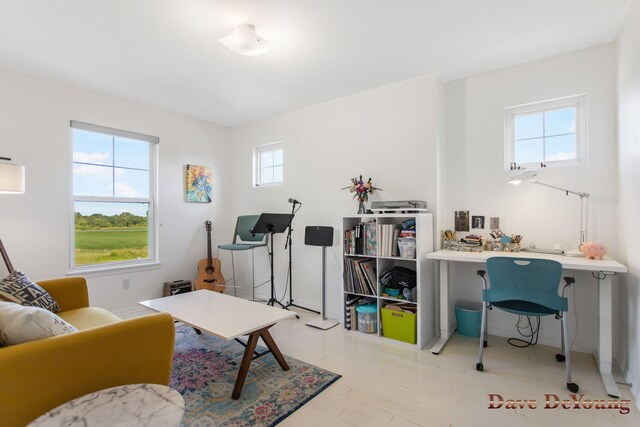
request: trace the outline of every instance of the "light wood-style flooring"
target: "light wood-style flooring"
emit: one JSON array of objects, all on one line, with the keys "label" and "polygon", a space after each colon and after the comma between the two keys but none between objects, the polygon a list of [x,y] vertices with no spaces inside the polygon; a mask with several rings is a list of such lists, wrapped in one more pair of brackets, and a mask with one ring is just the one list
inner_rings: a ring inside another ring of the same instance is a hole
[{"label": "light wood-style flooring", "polygon": [[[410,427],[421,426],[536,426],[553,425],[608,426],[640,426],[640,412],[634,401],[630,403],[630,412],[624,416],[618,410],[570,409],[544,409],[544,394],[556,394],[562,399],[571,399],[565,385],[563,364],[555,361],[556,348],[540,345],[525,349],[509,346],[505,338],[490,336],[484,362],[485,372],[476,372],[477,339],[454,335],[440,355],[434,355],[426,348],[420,351],[373,340],[363,334],[344,331],[340,325],[326,332],[306,326],[305,321],[315,316],[299,310],[302,318],[283,321],[272,328],[272,334],[284,354],[340,374],[342,378],[289,417],[280,425],[333,427],[368,426]],[[605,393],[592,355],[572,353],[573,377],[585,399],[611,399]],[[497,393],[507,399],[538,400],[538,409],[488,409],[488,393]],[[622,399],[632,400],[628,387],[621,385]]]}]

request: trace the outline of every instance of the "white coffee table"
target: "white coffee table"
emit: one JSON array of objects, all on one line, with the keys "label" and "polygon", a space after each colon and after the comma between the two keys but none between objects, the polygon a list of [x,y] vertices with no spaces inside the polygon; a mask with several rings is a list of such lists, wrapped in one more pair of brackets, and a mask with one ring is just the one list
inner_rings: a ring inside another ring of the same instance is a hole
[{"label": "white coffee table", "polygon": [[28,427],[84,427],[88,426],[97,427],[125,427],[134,426],[167,427],[178,426],[184,413],[184,401],[180,393],[166,386],[154,384],[132,384],[114,387],[85,395],[57,407],[33,421]]},{"label": "white coffee table", "polygon": [[[255,302],[207,290],[200,290],[141,302],[138,303],[155,311],[169,313],[173,318],[191,326],[200,331],[204,331],[227,341],[234,339],[245,347],[244,353],[232,395],[233,400],[239,399],[252,360],[271,352],[283,370],[288,371],[289,367],[268,330],[279,321],[294,316],[295,312],[276,308]],[[269,351],[261,353],[255,352],[259,337],[263,340]],[[247,344],[237,339],[244,336],[248,336]]]}]

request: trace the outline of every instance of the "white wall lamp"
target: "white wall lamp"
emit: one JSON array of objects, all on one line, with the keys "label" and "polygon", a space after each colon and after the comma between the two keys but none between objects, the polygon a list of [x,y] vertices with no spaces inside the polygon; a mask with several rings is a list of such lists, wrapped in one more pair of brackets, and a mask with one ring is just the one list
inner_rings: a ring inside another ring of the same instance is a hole
[{"label": "white wall lamp", "polygon": [[0,194],[21,194],[25,193],[25,166],[9,163],[11,158],[4,157],[0,157]]},{"label": "white wall lamp", "polygon": [[540,182],[535,179],[537,172],[534,170],[525,170],[509,178],[509,183],[515,185],[519,184],[524,181],[526,181],[564,192],[566,195],[573,194],[579,196],[581,204],[580,219],[580,237],[578,250],[575,250],[565,252],[565,256],[585,256],[579,249],[587,240],[588,212],[588,205],[589,193],[574,191],[548,184]]},{"label": "white wall lamp", "polygon": [[249,56],[255,56],[263,54],[269,51],[275,44],[256,34],[254,25],[247,23],[238,26],[233,32],[226,36],[218,39],[219,42],[229,49],[239,54]]}]

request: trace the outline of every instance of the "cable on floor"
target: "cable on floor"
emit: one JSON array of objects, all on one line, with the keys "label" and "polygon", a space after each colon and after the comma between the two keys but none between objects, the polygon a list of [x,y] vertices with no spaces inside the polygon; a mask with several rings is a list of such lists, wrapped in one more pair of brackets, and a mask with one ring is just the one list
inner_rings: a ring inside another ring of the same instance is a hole
[{"label": "cable on floor", "polygon": [[[519,315],[517,323],[515,325],[518,332],[523,338],[528,338],[528,341],[520,338],[509,338],[508,343],[514,347],[523,348],[536,345],[538,341],[539,334],[541,321],[540,317],[536,317],[536,327],[534,328],[530,316],[525,316]],[[522,322],[523,318],[526,318],[528,323],[523,326],[519,324]],[[522,331],[528,328],[532,333],[526,333]]]}]

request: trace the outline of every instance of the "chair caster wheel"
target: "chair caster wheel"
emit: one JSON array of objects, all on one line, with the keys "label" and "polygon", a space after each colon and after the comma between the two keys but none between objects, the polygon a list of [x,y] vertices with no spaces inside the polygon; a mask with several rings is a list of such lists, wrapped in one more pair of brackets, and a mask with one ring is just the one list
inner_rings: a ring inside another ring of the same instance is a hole
[{"label": "chair caster wheel", "polygon": [[484,371],[483,370],[483,364],[481,363],[477,363],[476,366],[476,370],[480,372]]},{"label": "chair caster wheel", "polygon": [[555,357],[558,362],[564,362],[565,360],[565,356],[561,354],[556,354]]},{"label": "chair caster wheel", "polygon": [[485,340],[483,343],[483,347],[487,348],[486,347],[488,346],[488,342]]},{"label": "chair caster wheel", "polygon": [[577,393],[579,391],[579,387],[577,384],[573,383],[568,383],[567,385],[567,389],[573,393]]}]

